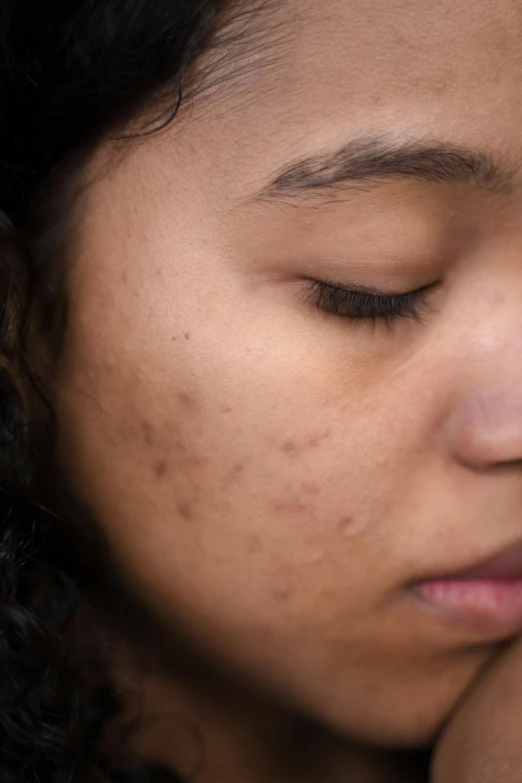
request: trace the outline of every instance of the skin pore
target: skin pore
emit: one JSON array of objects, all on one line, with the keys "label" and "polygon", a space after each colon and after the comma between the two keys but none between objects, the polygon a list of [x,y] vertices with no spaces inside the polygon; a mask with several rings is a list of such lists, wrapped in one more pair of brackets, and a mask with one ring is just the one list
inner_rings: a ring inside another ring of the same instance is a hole
[{"label": "skin pore", "polygon": [[[244,55],[250,66],[182,111],[171,127],[138,143],[84,193],[67,272],[68,326],[61,352],[52,369],[52,394],[60,425],[58,456],[61,473],[91,512],[110,549],[113,572],[160,636],[127,633],[129,656],[139,658],[146,709],[193,718],[207,744],[207,765],[201,783],[336,783],[350,779],[370,783],[399,779],[365,744],[391,748],[419,748],[433,741],[454,705],[498,650],[499,641],[451,624],[413,601],[407,587],[420,579],[463,568],[520,540],[522,440],[521,247],[522,4],[517,0],[418,3],[414,0],[289,0],[270,10],[264,46]],[[416,301],[417,317],[353,320],[353,301],[334,314],[325,289],[318,301],[312,281],[388,295],[427,289]],[[176,761],[171,730],[156,734],[157,752]],[[110,150],[102,148],[91,164],[93,171]]]}]

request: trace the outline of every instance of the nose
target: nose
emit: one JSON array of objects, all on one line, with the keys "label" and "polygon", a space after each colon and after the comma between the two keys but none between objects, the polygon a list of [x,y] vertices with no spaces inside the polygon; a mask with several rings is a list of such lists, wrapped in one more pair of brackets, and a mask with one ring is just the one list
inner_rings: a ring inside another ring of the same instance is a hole
[{"label": "nose", "polygon": [[453,452],[458,461],[475,470],[483,470],[497,465],[518,463],[522,466],[522,376],[519,383],[499,378],[490,378],[490,384],[477,388],[458,403],[454,409],[449,421],[450,441]]},{"label": "nose", "polygon": [[457,390],[448,419],[449,440],[456,459],[473,469],[483,470],[493,466],[522,463],[522,307],[518,301],[515,308],[504,300],[503,307],[480,324],[467,331],[461,342]]}]

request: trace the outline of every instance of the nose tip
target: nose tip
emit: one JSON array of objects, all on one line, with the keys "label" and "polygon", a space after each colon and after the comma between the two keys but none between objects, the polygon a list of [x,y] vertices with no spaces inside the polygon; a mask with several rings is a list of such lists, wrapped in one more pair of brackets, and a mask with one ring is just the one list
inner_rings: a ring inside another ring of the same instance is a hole
[{"label": "nose tip", "polygon": [[474,394],[472,398],[461,401],[454,410],[449,420],[449,430],[451,446],[458,460],[475,469],[484,469],[494,465],[522,463],[522,390],[510,391],[491,390]]}]

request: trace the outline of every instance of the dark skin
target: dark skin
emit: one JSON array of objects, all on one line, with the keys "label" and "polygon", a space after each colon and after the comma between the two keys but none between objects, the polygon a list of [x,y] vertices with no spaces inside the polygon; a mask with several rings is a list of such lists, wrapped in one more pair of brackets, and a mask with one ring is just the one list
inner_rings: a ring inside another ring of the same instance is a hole
[{"label": "dark skin", "polygon": [[[480,737],[474,704],[494,702],[497,683],[513,663],[496,661],[507,629],[486,632],[454,624],[412,600],[413,581],[463,568],[521,540],[522,464],[522,133],[522,3],[518,0],[430,0],[287,0],[265,18],[261,46],[234,51],[235,74],[180,115],[173,126],[137,145],[84,193],[68,271],[69,327],[50,381],[60,425],[59,460],[75,494],[86,503],[112,554],[112,570],[175,649],[187,649],[212,672],[208,679],[180,677],[175,655],[162,668],[145,656],[142,662],[150,710],[171,706],[195,720],[211,748],[202,783],[336,783],[366,778],[363,783],[392,783],[396,753],[440,743],[435,783],[447,783],[461,759],[451,748],[460,730]],[[322,308],[308,296],[313,281],[400,295],[429,286],[419,319],[398,317],[392,325]],[[280,737],[299,737],[304,716],[312,735],[306,746],[315,750],[314,765],[295,765],[296,745]],[[154,648],[147,634],[127,635],[130,654],[136,658],[141,638]],[[97,175],[112,149],[106,144],[90,162]],[[491,690],[473,690],[490,671]],[[487,746],[470,738],[470,758]]]},{"label": "dark skin", "polygon": [[506,646],[476,680],[461,701],[448,722],[436,746],[433,758],[431,783],[519,783],[522,779],[522,639],[517,639]]}]

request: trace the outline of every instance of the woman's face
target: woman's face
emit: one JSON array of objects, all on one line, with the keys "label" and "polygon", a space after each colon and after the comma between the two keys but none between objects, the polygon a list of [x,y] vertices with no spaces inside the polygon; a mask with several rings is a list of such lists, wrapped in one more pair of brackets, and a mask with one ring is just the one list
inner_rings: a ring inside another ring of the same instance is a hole
[{"label": "woman's face", "polygon": [[[409,586],[417,580],[461,569],[522,538],[522,90],[522,4],[517,0],[431,0],[295,0],[249,20],[252,34],[222,61],[234,74],[200,96],[167,130],[143,140],[85,193],[68,277],[69,325],[55,376],[61,459],[79,497],[90,504],[126,583],[164,625],[196,647],[205,658],[339,731],[377,742],[412,743],[428,740],[497,645],[495,634],[451,623],[414,600]],[[310,282],[399,294],[432,286],[393,315],[386,301],[388,317],[372,319],[369,299],[356,306]],[[412,304],[420,318],[403,317]]]}]

